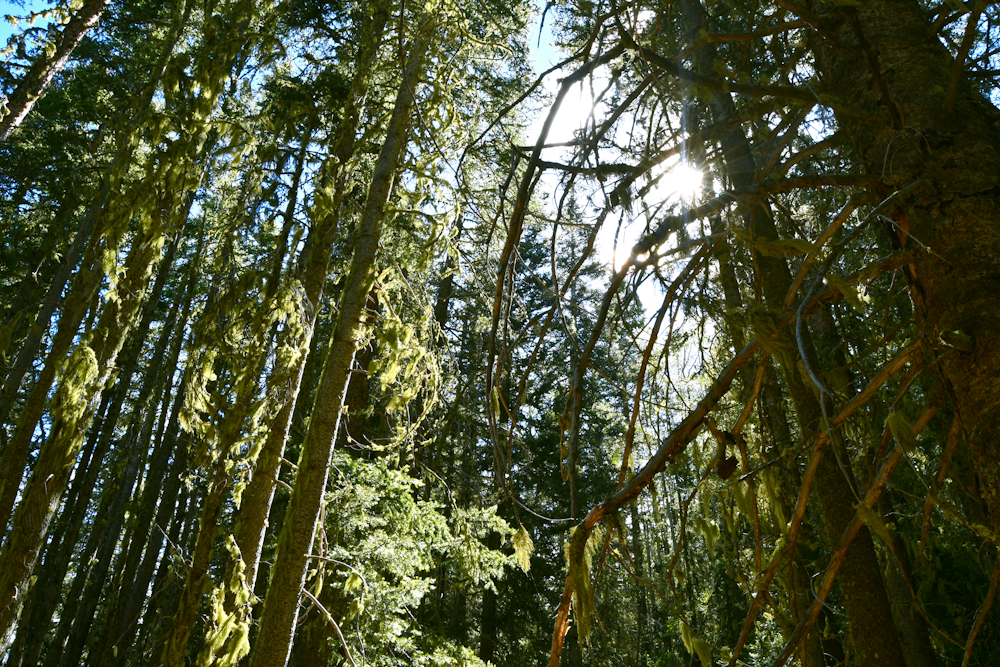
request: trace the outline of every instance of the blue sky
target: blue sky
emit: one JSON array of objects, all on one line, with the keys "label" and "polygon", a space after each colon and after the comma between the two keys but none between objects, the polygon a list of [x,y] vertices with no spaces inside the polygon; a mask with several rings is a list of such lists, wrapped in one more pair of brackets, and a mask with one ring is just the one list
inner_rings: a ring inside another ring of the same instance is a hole
[{"label": "blue sky", "polygon": [[[46,0],[24,0],[23,7],[19,3],[11,2],[8,0],[0,0],[0,17],[5,17],[9,15],[23,16],[32,11],[39,11],[47,8],[54,4]],[[17,27],[13,26],[4,18],[0,18],[0,48],[6,45],[8,39],[11,35],[25,27],[23,24]]]}]

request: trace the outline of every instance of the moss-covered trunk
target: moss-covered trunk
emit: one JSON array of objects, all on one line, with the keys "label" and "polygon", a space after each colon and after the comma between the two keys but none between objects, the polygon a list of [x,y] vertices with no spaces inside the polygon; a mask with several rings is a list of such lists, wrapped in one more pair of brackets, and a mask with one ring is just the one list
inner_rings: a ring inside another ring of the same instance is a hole
[{"label": "moss-covered trunk", "polygon": [[306,251],[298,269],[305,296],[298,341],[287,332],[281,345],[294,353],[280,355],[277,367],[269,380],[272,389],[280,388],[275,400],[280,406],[273,420],[267,437],[255,462],[253,475],[245,490],[234,533],[235,540],[244,563],[246,580],[250,590],[254,588],[278,476],[315,330],[328,273],[331,253],[340,218],[340,210],[349,185],[355,163],[356,139],[376,57],[382,42],[388,17],[388,6],[380,2],[369,21],[361,30],[355,72],[331,159],[326,172],[329,183],[319,183],[320,189],[332,184],[333,195],[325,210],[316,210],[320,216],[310,233]]},{"label": "moss-covered trunk", "polygon": [[379,157],[373,173],[363,214],[358,229],[353,258],[345,285],[335,332],[328,351],[299,465],[296,481],[279,540],[272,576],[261,617],[260,628],[250,662],[251,667],[283,667],[287,662],[294,634],[299,597],[303,585],[326,485],[330,460],[358,339],[362,333],[364,308],[375,277],[375,262],[388,198],[408,136],[409,118],[434,23],[426,18],[411,48],[408,61]]}]

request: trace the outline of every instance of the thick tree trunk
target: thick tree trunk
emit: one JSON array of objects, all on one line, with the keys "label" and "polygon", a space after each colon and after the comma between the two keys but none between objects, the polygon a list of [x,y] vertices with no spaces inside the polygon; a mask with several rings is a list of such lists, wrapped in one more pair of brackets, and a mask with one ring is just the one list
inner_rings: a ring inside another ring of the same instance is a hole
[{"label": "thick tree trunk", "polygon": [[[857,536],[848,550],[839,579],[856,649],[863,667],[905,667],[901,648],[892,621],[892,614],[871,536],[865,527]],[[854,495],[850,481],[831,456],[824,456],[817,472],[816,486],[829,542],[836,545],[854,514]],[[801,433],[806,436],[823,429],[821,408],[815,396],[800,374],[796,356],[786,359],[778,359],[796,411]],[[737,188],[753,184],[758,166],[741,127],[733,125],[722,133],[720,140],[725,158],[725,171],[732,185]],[[765,303],[772,309],[781,310],[792,281],[785,259],[754,252],[754,262]],[[745,224],[752,240],[777,241],[778,235],[771,213],[764,204],[752,203],[742,207]],[[721,123],[737,115],[731,95],[718,93],[713,96],[711,105],[715,122]],[[683,7],[692,25],[702,26],[706,17],[699,1],[685,0]],[[699,71],[710,71],[714,63],[710,47],[703,47],[695,53]],[[795,350],[795,342],[787,330],[778,344]],[[805,354],[815,357],[806,331]]]},{"label": "thick tree trunk", "polygon": [[293,638],[300,593],[304,582],[327,480],[329,465],[358,339],[362,332],[364,308],[374,280],[376,257],[388,198],[408,136],[409,117],[434,23],[426,18],[413,44],[380,154],[374,170],[363,214],[358,229],[353,259],[345,285],[336,329],[329,349],[301,457],[295,485],[280,537],[271,580],[250,665],[254,667],[283,667],[287,662]]},{"label": "thick tree trunk", "polygon": [[948,92],[959,67],[935,35],[929,35],[930,22],[916,2],[905,0],[868,0],[854,9],[838,9],[820,17],[831,34],[841,41],[839,49],[815,38],[818,68],[829,91],[844,101],[872,113],[873,119],[837,118],[854,142],[856,156],[870,173],[883,175],[888,191],[921,181],[911,198],[889,214],[899,228],[908,230],[909,239],[900,238],[903,243],[929,249],[917,254],[907,276],[918,327],[931,351],[930,357],[941,355],[936,367],[950,391],[993,532],[1000,535],[1000,334],[1000,234],[998,198],[1000,174],[995,167],[1000,153],[997,113],[960,75],[953,100]]}]

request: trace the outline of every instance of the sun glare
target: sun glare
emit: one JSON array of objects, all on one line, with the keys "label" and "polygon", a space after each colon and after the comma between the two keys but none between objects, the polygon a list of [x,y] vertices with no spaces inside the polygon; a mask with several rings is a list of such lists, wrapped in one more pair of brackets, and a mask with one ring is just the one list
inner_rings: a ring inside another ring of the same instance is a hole
[{"label": "sun glare", "polygon": [[[701,171],[687,163],[677,162],[663,170],[650,189],[644,196],[646,214],[657,209],[663,204],[669,205],[679,203],[690,206],[702,192],[703,176]],[[633,244],[638,240],[643,225],[634,220],[630,223],[626,222],[618,232],[617,246],[615,242],[615,228],[602,229],[598,236],[597,245],[601,259],[613,266],[617,272],[628,257]]]},{"label": "sun glare", "polygon": [[681,202],[690,203],[696,199],[702,188],[703,176],[701,171],[687,163],[675,163],[662,173],[647,197],[651,204],[678,198]]}]

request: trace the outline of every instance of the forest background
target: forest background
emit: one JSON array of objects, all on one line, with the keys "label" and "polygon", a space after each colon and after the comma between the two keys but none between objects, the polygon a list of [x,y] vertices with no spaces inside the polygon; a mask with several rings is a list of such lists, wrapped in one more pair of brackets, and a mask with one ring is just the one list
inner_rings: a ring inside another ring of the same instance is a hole
[{"label": "forest background", "polygon": [[984,0],[581,0],[535,5],[524,0],[75,0],[42,8],[7,5],[13,16],[0,71],[0,530],[0,657],[6,665],[626,665],[939,667],[1000,664],[1000,559],[1000,169],[1000,11]]}]

